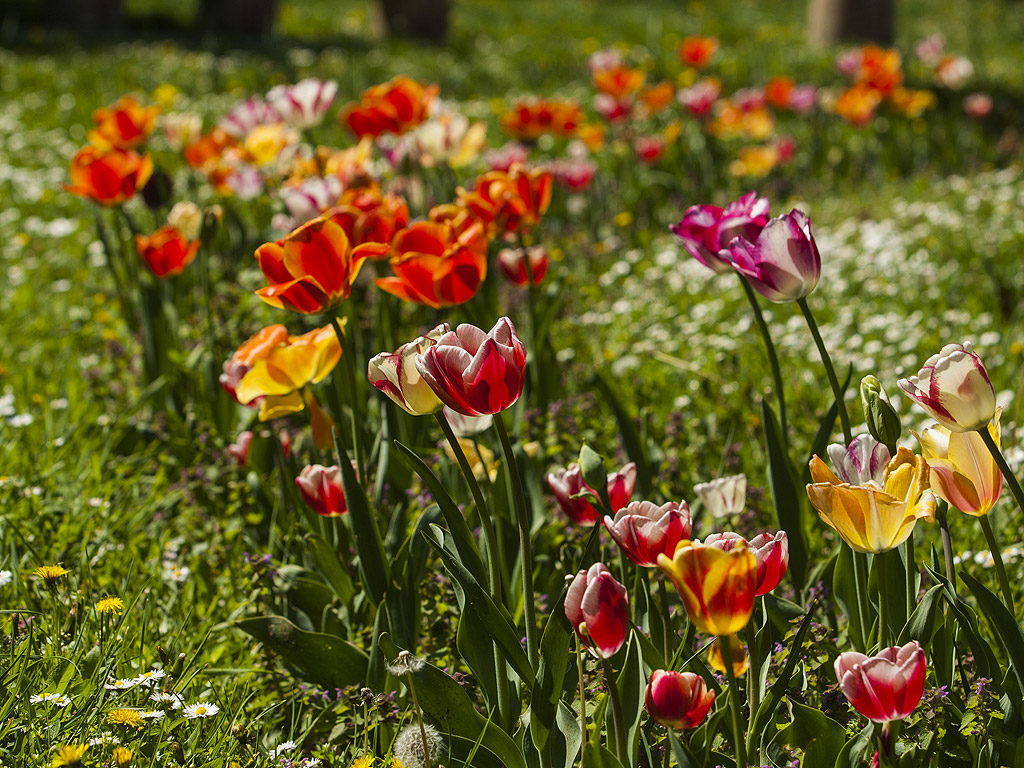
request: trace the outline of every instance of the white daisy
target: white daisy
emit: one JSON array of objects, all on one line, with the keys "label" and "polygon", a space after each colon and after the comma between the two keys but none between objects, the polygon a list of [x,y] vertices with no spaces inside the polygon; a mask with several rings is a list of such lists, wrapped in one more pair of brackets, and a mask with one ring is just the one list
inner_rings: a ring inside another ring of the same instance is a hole
[{"label": "white daisy", "polygon": [[179,710],[184,704],[184,698],[181,694],[157,692],[150,695],[150,700],[162,705],[164,709],[169,708],[173,710]]},{"label": "white daisy", "polygon": [[9,585],[13,580],[13,576],[12,571],[8,570],[0,570],[0,587]]},{"label": "white daisy", "polygon": [[185,583],[189,578],[191,572],[189,566],[169,566],[165,572],[165,579],[174,583]]},{"label": "white daisy", "polygon": [[139,685],[140,681],[136,678],[120,678],[107,683],[103,685],[106,690],[116,690],[118,691],[129,690]]},{"label": "white daisy", "polygon": [[109,733],[103,733],[98,737],[94,737],[88,741],[89,746],[117,745],[121,743],[118,737]]},{"label": "white daisy", "polygon": [[282,743],[270,751],[270,755],[275,758],[285,753],[295,750],[298,745],[293,741],[288,740]]},{"label": "white daisy", "polygon": [[219,713],[219,707],[215,704],[204,701],[188,705],[184,707],[184,716],[188,719],[196,719],[210,717]]},{"label": "white daisy", "polygon": [[166,677],[166,672],[161,669],[153,669],[142,673],[134,679],[135,683],[139,685],[152,686],[158,681]]},{"label": "white daisy", "polygon": [[49,700],[54,704],[59,707],[63,708],[68,706],[72,702],[68,697],[61,695],[55,695]]},{"label": "white daisy", "polygon": [[70,699],[65,696],[55,693],[45,693],[41,694],[34,694],[30,696],[30,702],[34,704],[47,703],[51,703],[63,708],[71,704]]},{"label": "white daisy", "polygon": [[140,715],[143,719],[159,721],[166,717],[166,713],[162,710],[146,710],[141,712]]}]

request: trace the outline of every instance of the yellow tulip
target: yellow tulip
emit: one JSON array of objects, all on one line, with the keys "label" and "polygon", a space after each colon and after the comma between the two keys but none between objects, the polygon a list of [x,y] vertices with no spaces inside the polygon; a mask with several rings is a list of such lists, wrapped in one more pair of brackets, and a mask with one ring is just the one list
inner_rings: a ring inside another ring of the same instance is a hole
[{"label": "yellow tulip", "polygon": [[923,456],[917,456],[902,446],[886,467],[884,488],[870,480],[859,486],[844,483],[815,455],[809,464],[814,483],[807,485],[807,495],[823,521],[833,528],[851,548],[858,552],[880,553],[895,548],[910,536],[918,519],[934,520],[936,499],[928,488],[928,468]]},{"label": "yellow tulip", "polygon": [[678,543],[672,558],[659,554],[658,565],[672,581],[680,595],[689,617],[700,631],[718,636],[735,634],[745,627],[751,616],[757,582],[757,566],[755,557],[743,541],[729,551],[713,546],[706,546],[697,541],[682,540]]},{"label": "yellow tulip", "polygon": [[[955,508],[978,517],[988,514],[1000,496],[1003,484],[1003,477],[995,461],[986,446],[979,432],[954,432],[938,423],[918,435],[924,457],[930,469],[935,494]],[[1001,409],[997,409],[995,416],[987,428],[996,445],[1000,447],[1000,420]]]},{"label": "yellow tulip", "polygon": [[261,396],[266,398],[262,401],[259,416],[262,422],[301,411],[310,397],[303,393],[304,388],[325,378],[339,361],[341,353],[340,345],[332,327],[329,325],[299,336],[290,336],[255,362],[238,384],[235,394],[239,403],[246,404]]}]

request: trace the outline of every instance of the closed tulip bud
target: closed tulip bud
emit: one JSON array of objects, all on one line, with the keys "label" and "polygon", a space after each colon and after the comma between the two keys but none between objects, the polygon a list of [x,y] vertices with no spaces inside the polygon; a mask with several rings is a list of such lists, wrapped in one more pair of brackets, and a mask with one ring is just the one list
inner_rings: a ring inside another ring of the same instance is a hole
[{"label": "closed tulip bud", "polygon": [[672,555],[680,540],[689,538],[692,525],[688,505],[684,503],[669,502],[659,507],[648,500],[632,503],[618,510],[614,518],[605,515],[604,525],[623,551],[637,564],[646,567],[657,567],[658,554]]},{"label": "closed tulip bud", "polygon": [[594,656],[600,659],[608,659],[615,655],[626,641],[630,627],[630,620],[626,589],[602,563],[596,563],[587,570],[581,570],[571,584],[566,595],[564,606],[565,614],[582,642]]},{"label": "closed tulip bud", "polygon": [[334,517],[339,516],[347,512],[347,506],[342,487],[340,466],[326,467],[318,464],[306,466],[295,481],[306,504],[320,515],[326,517]]},{"label": "closed tulip bud", "polygon": [[939,423],[953,432],[975,431],[986,428],[995,415],[996,403],[994,390],[984,365],[969,343],[945,345],[939,353],[929,358],[916,376],[899,380],[898,385],[903,392],[922,407]]},{"label": "closed tulip bud", "polygon": [[896,646],[883,649],[873,658],[857,652],[845,652],[835,660],[834,669],[842,692],[856,710],[873,722],[884,723],[907,718],[917,706],[922,696],[927,667],[924,651],[916,640],[901,647]]},{"label": "closed tulip bud", "polygon": [[498,413],[515,403],[521,395],[525,379],[526,350],[508,317],[502,317],[488,333],[470,324],[463,324],[441,336],[436,343],[415,358],[415,364],[420,374],[441,401],[454,410],[469,416],[481,416]]},{"label": "closed tulip bud", "polygon": [[426,334],[400,347],[393,353],[380,353],[370,360],[368,366],[368,379],[375,388],[382,392],[407,412],[415,416],[432,413],[442,408],[443,404],[418,371],[414,359],[437,343],[440,338],[451,330],[447,323],[442,323]]},{"label": "closed tulip bud", "polygon": [[664,726],[676,729],[693,729],[704,721],[715,700],[715,692],[707,688],[703,678],[693,673],[661,670],[655,670],[652,674],[645,693],[645,707],[649,715],[657,722]]},{"label": "closed tulip bud", "polygon": [[720,255],[748,280],[751,286],[769,301],[780,303],[801,299],[813,291],[819,279],[821,263],[820,256],[811,231],[810,219],[801,211],[795,209],[789,214],[770,220],[753,242],[741,236],[734,239]]},{"label": "closed tulip bud", "polygon": [[885,391],[877,378],[869,375],[862,379],[860,390],[861,398],[869,433],[879,442],[888,448],[890,454],[895,452],[902,429],[900,419],[890,402]]}]

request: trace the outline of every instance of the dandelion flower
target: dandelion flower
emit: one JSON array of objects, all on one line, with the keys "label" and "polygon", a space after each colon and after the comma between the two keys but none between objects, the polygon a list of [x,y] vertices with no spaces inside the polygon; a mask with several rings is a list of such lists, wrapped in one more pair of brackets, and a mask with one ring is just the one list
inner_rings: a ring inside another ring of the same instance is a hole
[{"label": "dandelion flower", "polygon": [[141,714],[139,710],[124,708],[118,708],[108,712],[106,718],[107,723],[140,729],[144,727],[144,723]]},{"label": "dandelion flower", "polygon": [[215,704],[203,701],[185,706],[184,711],[184,716],[188,719],[196,719],[210,717],[219,713],[219,707]]},{"label": "dandelion flower", "polygon": [[365,754],[353,761],[349,768],[372,768],[374,761],[373,755]]},{"label": "dandelion flower", "polygon": [[98,601],[95,606],[97,613],[102,615],[109,614],[118,616],[122,614],[124,607],[123,601],[120,597],[112,596],[107,596]]},{"label": "dandelion flower", "polygon": [[113,750],[112,757],[115,764],[120,768],[124,768],[131,765],[134,755],[133,751],[127,747],[118,746]]},{"label": "dandelion flower", "polygon": [[43,580],[48,585],[52,585],[58,579],[71,572],[59,565],[44,565],[38,567],[33,571],[33,575]]},{"label": "dandelion flower", "polygon": [[86,744],[61,746],[52,761],[51,766],[54,768],[65,766],[77,766],[81,765],[81,760],[90,745]]},{"label": "dandelion flower", "polygon": [[395,757],[406,768],[424,768],[426,764],[438,765],[438,757],[443,746],[443,740],[438,730],[431,725],[422,724],[423,733],[419,724],[407,726],[400,731],[394,742],[393,751]]}]

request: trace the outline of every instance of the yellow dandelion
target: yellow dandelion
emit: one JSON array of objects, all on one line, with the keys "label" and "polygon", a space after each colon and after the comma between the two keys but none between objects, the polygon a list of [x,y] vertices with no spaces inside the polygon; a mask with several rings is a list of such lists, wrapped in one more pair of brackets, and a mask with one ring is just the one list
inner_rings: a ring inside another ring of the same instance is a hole
[{"label": "yellow dandelion", "polygon": [[391,768],[405,768],[402,762],[396,757],[392,757]]},{"label": "yellow dandelion", "polygon": [[133,751],[127,747],[118,746],[113,751],[112,757],[115,764],[120,768],[124,768],[131,765],[134,755]]},{"label": "yellow dandelion", "polygon": [[66,745],[59,748],[58,752],[54,757],[51,764],[52,768],[58,768],[64,766],[77,766],[81,765],[81,760],[89,745],[87,744],[80,744],[76,745]]},{"label": "yellow dandelion", "polygon": [[112,596],[107,596],[98,601],[95,606],[96,610],[99,614],[106,614],[121,615],[124,609],[124,605],[123,601],[120,597]]},{"label": "yellow dandelion", "polygon": [[[358,758],[351,764],[350,768],[372,768],[374,761],[373,756],[369,754],[364,754]],[[397,768],[397,766],[393,766],[393,768]]]},{"label": "yellow dandelion", "polygon": [[143,728],[144,724],[141,714],[138,710],[123,708],[108,711],[106,718],[106,723],[117,725],[122,725],[138,729]]},{"label": "yellow dandelion", "polygon": [[58,579],[71,572],[59,565],[44,565],[38,567],[33,571],[33,575],[45,581],[48,585],[53,583]]}]

